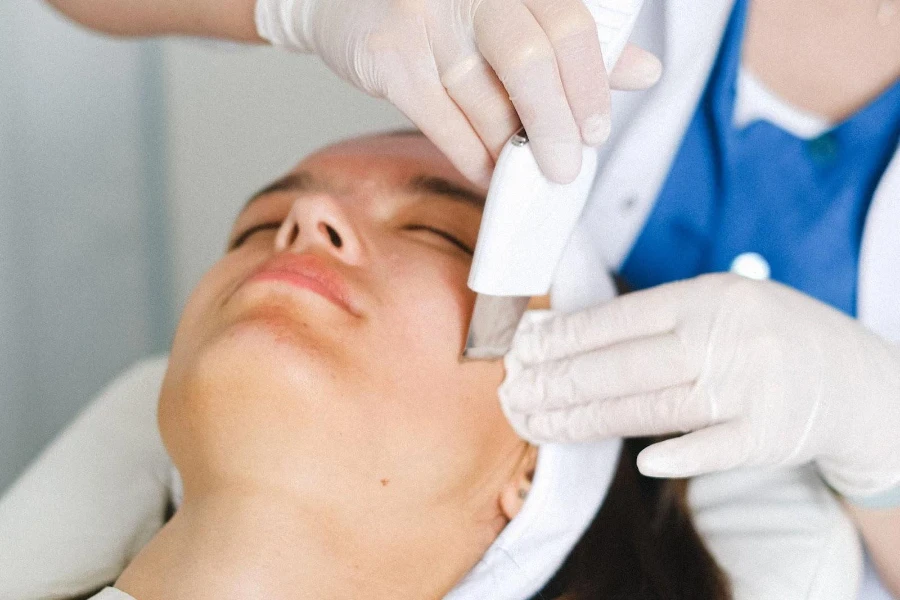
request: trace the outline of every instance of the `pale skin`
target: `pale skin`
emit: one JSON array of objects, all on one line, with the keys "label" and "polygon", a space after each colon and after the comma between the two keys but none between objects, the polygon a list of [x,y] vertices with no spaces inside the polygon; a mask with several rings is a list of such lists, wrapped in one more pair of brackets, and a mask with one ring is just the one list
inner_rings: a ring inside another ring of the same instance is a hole
[{"label": "pale skin", "polygon": [[71,19],[87,27],[114,35],[132,36],[175,35],[192,35],[227,39],[244,42],[263,43],[256,31],[254,20],[255,0],[157,0],[150,2],[139,0],[47,0],[51,5]]},{"label": "pale skin", "polygon": [[[423,136],[362,138],[331,147],[304,160],[294,173],[304,175],[258,197],[236,221],[232,239],[246,238],[211,269],[192,294],[176,334],[160,403],[160,433],[185,483],[184,505],[119,578],[116,586],[141,600],[291,598],[437,599],[443,597],[475,564],[521,506],[535,465],[536,450],[515,435],[502,413],[495,391],[504,374],[500,363],[463,363],[458,359],[474,297],[465,284],[471,257],[462,247],[474,244],[480,219],[479,194]],[[341,301],[284,280],[246,279],[258,269],[286,256],[313,263],[342,282]]]},{"label": "pale skin", "polygon": [[743,53],[743,62],[764,84],[789,103],[838,123],[860,109],[900,77],[900,13],[882,25],[877,17],[880,0],[849,1],[842,0],[752,0]]}]

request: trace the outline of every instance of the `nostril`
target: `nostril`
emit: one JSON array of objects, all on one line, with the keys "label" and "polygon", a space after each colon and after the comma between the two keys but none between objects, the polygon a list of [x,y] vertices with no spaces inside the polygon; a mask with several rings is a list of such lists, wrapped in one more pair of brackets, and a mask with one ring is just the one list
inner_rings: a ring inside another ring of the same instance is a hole
[{"label": "nostril", "polygon": [[289,246],[293,246],[299,236],[300,230],[298,225],[295,221],[292,225],[287,237],[288,242],[287,245]]},{"label": "nostril", "polygon": [[327,233],[331,242],[336,248],[341,249],[344,243],[339,233],[332,227],[326,224],[324,226]]}]

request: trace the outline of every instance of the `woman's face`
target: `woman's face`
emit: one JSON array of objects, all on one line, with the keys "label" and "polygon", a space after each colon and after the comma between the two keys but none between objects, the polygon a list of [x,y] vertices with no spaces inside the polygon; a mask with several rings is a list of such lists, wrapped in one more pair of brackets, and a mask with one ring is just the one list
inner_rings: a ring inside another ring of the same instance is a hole
[{"label": "woman's face", "polygon": [[184,479],[186,496],[205,487],[232,484],[379,495],[422,504],[470,499],[474,488],[507,481],[525,447],[504,419],[495,393],[503,375],[501,363],[464,363],[459,359],[474,298],[466,282],[481,215],[482,192],[472,187],[424,136],[406,135],[356,139],[319,151],[253,200],[235,221],[229,250],[194,289],[177,331],[159,407],[162,436]]}]

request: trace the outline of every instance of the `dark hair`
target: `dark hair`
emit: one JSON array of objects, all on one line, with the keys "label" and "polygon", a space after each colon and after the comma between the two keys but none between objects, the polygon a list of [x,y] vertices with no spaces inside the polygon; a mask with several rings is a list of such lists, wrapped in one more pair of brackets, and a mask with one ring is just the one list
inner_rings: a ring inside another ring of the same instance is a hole
[{"label": "dark hair", "polygon": [[583,537],[557,573],[534,600],[731,600],[732,596],[726,576],[717,565],[694,527],[687,504],[687,482],[683,480],[660,480],[642,476],[636,469],[636,455],[651,442],[644,439],[626,440],[612,485],[602,506]]}]

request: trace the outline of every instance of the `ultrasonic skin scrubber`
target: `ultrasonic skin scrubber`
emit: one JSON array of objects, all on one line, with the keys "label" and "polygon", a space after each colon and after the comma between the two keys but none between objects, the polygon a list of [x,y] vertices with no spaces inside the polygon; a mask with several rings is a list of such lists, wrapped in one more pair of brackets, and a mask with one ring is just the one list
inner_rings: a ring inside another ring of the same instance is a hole
[{"label": "ultrasonic skin scrubber", "polygon": [[[531,297],[548,294],[559,261],[586,203],[597,170],[597,149],[584,146],[581,172],[571,184],[557,184],[544,177],[536,162],[525,131],[521,129],[505,146],[497,162],[489,189],[468,283],[477,296],[463,358],[485,360],[500,358],[508,352],[518,325]],[[584,0],[597,23],[605,67],[609,73],[622,55],[644,0]]]}]

